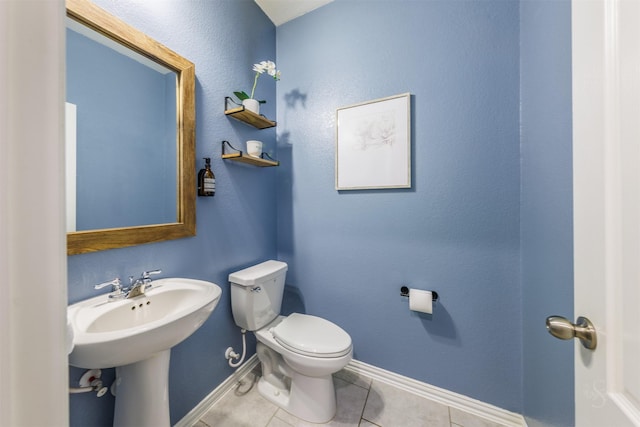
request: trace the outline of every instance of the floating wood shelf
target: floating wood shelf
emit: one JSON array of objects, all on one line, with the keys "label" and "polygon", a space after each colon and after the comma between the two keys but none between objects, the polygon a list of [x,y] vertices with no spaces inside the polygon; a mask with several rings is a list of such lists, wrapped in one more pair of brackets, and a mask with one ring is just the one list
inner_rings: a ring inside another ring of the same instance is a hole
[{"label": "floating wood shelf", "polygon": [[[272,121],[261,115],[256,114],[251,111],[246,110],[244,106],[240,106],[238,107],[224,110],[226,115],[235,119],[241,121],[254,127],[260,129],[264,129],[274,127],[276,126],[276,122]],[[229,97],[225,97],[225,109],[228,105],[231,99]]]},{"label": "floating wood shelf", "polygon": [[[279,161],[264,158],[260,157],[254,157],[232,147],[227,141],[223,141],[222,144],[222,156],[221,156],[223,160],[229,160],[249,164],[260,167],[272,167],[279,166]],[[225,144],[227,144],[236,152],[232,153],[225,153]]]},{"label": "floating wood shelf", "polygon": [[226,154],[222,154],[222,159],[226,160],[230,160],[253,165],[261,167],[270,167],[279,166],[279,162],[256,157],[250,156],[242,152]]}]

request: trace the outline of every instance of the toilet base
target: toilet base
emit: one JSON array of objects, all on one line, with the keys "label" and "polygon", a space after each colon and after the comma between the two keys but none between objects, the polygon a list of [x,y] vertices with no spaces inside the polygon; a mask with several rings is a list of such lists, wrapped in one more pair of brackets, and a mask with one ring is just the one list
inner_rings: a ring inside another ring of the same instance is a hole
[{"label": "toilet base", "polygon": [[289,389],[279,387],[275,384],[269,382],[268,378],[262,377],[258,383],[258,392],[266,399],[298,418],[313,423],[324,423],[329,421],[336,415],[336,401],[335,390],[332,376],[318,377],[309,377],[293,372]]},{"label": "toilet base", "polygon": [[336,399],[333,379],[331,374],[312,377],[300,373],[290,367],[281,355],[261,342],[258,342],[256,351],[262,367],[262,376],[258,383],[258,391],[266,399],[298,418],[313,423],[323,423],[332,419],[336,412]]}]

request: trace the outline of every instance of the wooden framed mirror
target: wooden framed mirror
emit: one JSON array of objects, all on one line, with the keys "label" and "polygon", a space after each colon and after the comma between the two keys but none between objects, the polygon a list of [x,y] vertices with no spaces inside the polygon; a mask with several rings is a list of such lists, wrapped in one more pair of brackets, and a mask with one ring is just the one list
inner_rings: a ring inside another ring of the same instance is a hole
[{"label": "wooden framed mirror", "polygon": [[[118,224],[122,213],[130,210],[135,212],[151,204],[140,199],[130,202],[121,200],[116,196],[123,191],[115,189],[115,200],[95,201],[96,207],[105,202],[107,207],[120,205],[112,225],[98,222],[99,226],[72,227],[67,234],[68,255],[85,253],[162,241],[192,236],[196,235],[195,198],[195,69],[194,64],[132,27],[87,0],[66,0],[67,18],[119,44],[118,50],[128,50],[140,55],[147,61],[165,68],[171,75],[168,79],[176,82],[168,91],[168,117],[175,115],[175,125],[169,133],[170,156],[166,155],[166,185],[157,190],[157,194],[168,194],[169,213],[164,217],[153,218],[146,221],[133,221],[131,225]],[[133,154],[123,153],[119,147],[115,154],[121,158],[132,157],[136,165],[125,167],[121,170],[114,170],[110,167],[97,167],[95,171],[99,176],[118,175],[124,187],[136,186],[140,180],[129,176],[127,172],[140,167],[147,175],[157,173],[156,166],[150,163],[144,151]],[[89,135],[103,134],[102,123],[90,129]],[[110,137],[109,143],[101,143],[101,149],[121,140],[119,136]],[[104,153],[90,153],[91,158],[102,158]],[[154,154],[157,147],[145,147],[147,153]],[[93,196],[104,193],[93,188],[89,191]],[[145,193],[147,189],[142,182],[138,194]],[[87,180],[78,176],[77,181],[79,185]],[[73,201],[71,209],[75,209],[75,187]],[[78,113],[78,120],[84,119]],[[78,197],[78,204],[84,203]],[[106,184],[112,187],[116,184]]]}]

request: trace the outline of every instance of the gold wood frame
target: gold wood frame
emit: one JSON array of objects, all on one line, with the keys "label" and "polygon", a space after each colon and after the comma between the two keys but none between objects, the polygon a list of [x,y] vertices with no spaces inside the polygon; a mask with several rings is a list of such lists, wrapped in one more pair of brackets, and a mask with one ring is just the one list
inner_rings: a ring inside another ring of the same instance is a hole
[{"label": "gold wood frame", "polygon": [[178,169],[177,222],[173,223],[73,232],[67,234],[68,255],[78,254],[194,236],[196,232],[195,193],[195,65],[189,61],[129,25],[86,0],[66,0],[67,16],[149,58],[177,72],[177,119]]}]

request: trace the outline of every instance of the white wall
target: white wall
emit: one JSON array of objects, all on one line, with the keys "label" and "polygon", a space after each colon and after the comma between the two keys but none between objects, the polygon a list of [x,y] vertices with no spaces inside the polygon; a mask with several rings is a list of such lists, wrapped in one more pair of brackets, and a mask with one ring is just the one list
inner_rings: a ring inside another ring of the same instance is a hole
[{"label": "white wall", "polygon": [[65,349],[66,319],[66,242],[64,224],[64,123],[64,0],[16,1],[0,1],[0,56],[2,60],[0,71],[0,274],[2,280],[0,295],[0,426],[68,425],[67,358]]}]

